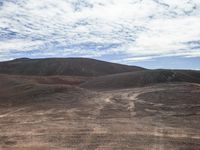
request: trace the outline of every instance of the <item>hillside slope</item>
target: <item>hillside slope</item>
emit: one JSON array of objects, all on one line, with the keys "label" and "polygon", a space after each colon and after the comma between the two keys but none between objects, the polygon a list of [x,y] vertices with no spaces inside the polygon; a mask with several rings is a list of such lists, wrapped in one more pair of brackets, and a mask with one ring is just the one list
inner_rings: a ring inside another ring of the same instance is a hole
[{"label": "hillside slope", "polygon": [[[79,88],[78,85],[88,79],[86,78],[79,77],[59,76],[52,76],[48,77],[44,76],[27,76],[5,75],[1,75],[0,73],[0,107],[2,106],[6,107],[7,106],[16,106],[27,105],[37,103],[42,103],[46,101],[50,103],[52,103],[50,101],[54,100],[59,99],[64,96],[63,100],[64,99],[68,101],[72,100],[72,97],[75,96],[80,95],[77,97],[82,97],[80,96],[87,92]],[[62,96],[58,98],[57,95],[61,94]]]},{"label": "hillside slope", "polygon": [[180,70],[163,70],[159,69],[161,70],[148,70],[136,72],[123,73],[119,74],[105,76],[103,77],[99,77],[84,83],[81,86],[85,88],[92,89],[120,89],[125,88],[138,87],[153,84],[161,83],[178,82],[200,83],[200,71]]},{"label": "hillside slope", "polygon": [[93,59],[83,58],[54,58],[40,59],[36,59],[20,58],[22,59],[17,59],[10,61],[4,62],[0,62],[0,73],[3,74],[27,75],[58,75],[79,76],[99,76],[112,74],[119,73],[144,70],[143,68],[118,64],[101,61]]},{"label": "hillside slope", "polygon": [[47,84],[41,84],[31,80],[21,78],[19,81],[17,76],[0,76],[0,92],[0,150],[64,150],[68,149],[79,150],[92,150],[96,149],[109,150],[155,150],[159,149],[164,150],[198,150],[200,147],[200,131],[199,127],[200,103],[199,99],[200,95],[200,86],[197,84],[186,83],[160,84],[137,88],[94,92],[76,87],[71,85]]}]

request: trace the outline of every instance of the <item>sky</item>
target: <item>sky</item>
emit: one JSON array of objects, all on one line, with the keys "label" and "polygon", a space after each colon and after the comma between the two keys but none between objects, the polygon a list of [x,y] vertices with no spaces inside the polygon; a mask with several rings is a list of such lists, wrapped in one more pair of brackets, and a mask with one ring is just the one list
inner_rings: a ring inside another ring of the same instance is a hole
[{"label": "sky", "polygon": [[60,57],[88,57],[113,62],[132,65],[137,65],[149,68],[167,68],[190,69],[200,69],[200,0],[0,0],[0,61],[9,60],[22,57],[35,58]]}]

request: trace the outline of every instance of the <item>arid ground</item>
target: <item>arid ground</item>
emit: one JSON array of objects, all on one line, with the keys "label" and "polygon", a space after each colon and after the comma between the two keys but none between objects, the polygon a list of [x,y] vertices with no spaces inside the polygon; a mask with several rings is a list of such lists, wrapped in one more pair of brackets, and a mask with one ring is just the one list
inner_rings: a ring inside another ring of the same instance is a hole
[{"label": "arid ground", "polygon": [[[119,81],[118,77],[103,77],[98,78],[85,76],[68,76],[60,75],[42,76],[16,75],[0,74],[0,150],[200,150],[200,83],[188,82],[188,77],[186,82],[177,80],[173,80],[168,76],[173,77],[176,75],[167,74],[167,82],[163,78],[157,82],[153,79],[149,81],[146,77],[140,75],[141,85],[134,80],[127,86],[127,81]],[[190,77],[195,81],[197,75]],[[127,75],[120,75],[120,79],[126,80],[121,77]],[[118,80],[119,86],[114,86]],[[101,85],[106,83],[108,84],[104,86]],[[190,76],[186,73],[186,77]]]}]

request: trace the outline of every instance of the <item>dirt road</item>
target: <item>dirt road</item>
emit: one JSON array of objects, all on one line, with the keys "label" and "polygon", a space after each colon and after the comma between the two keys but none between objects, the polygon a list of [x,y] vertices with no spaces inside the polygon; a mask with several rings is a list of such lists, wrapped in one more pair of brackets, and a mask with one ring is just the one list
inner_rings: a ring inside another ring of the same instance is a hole
[{"label": "dirt road", "polygon": [[200,86],[192,84],[169,84],[167,85],[158,85],[139,88],[104,91],[87,91],[87,94],[79,93],[81,95],[71,95],[63,93],[57,94],[51,97],[51,100],[23,105],[6,107],[1,106],[0,111],[0,149],[3,150],[78,150],[155,150],[196,150],[200,149],[200,130],[199,125],[200,121],[199,117],[200,113],[200,102],[198,98],[200,95]]}]

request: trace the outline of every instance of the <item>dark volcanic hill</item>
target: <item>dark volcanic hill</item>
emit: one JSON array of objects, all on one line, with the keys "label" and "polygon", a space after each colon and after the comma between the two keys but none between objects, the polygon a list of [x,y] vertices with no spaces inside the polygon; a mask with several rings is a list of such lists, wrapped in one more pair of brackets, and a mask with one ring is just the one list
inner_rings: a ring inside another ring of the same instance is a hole
[{"label": "dark volcanic hill", "polygon": [[82,84],[81,86],[85,88],[92,89],[118,89],[127,88],[138,87],[153,84],[161,83],[180,82],[199,83],[200,83],[200,71],[180,70],[164,70],[161,69],[157,70],[147,70],[136,72],[123,73],[99,77]]},{"label": "dark volcanic hill", "polygon": [[144,70],[143,68],[132,66],[123,65],[119,64],[106,62],[93,59],[83,58],[58,58],[38,59],[34,59],[23,58],[19,59],[16,59],[11,61],[1,62],[0,63],[0,73],[3,74],[25,75],[58,75],[79,76],[99,76],[126,72],[139,71]]}]

